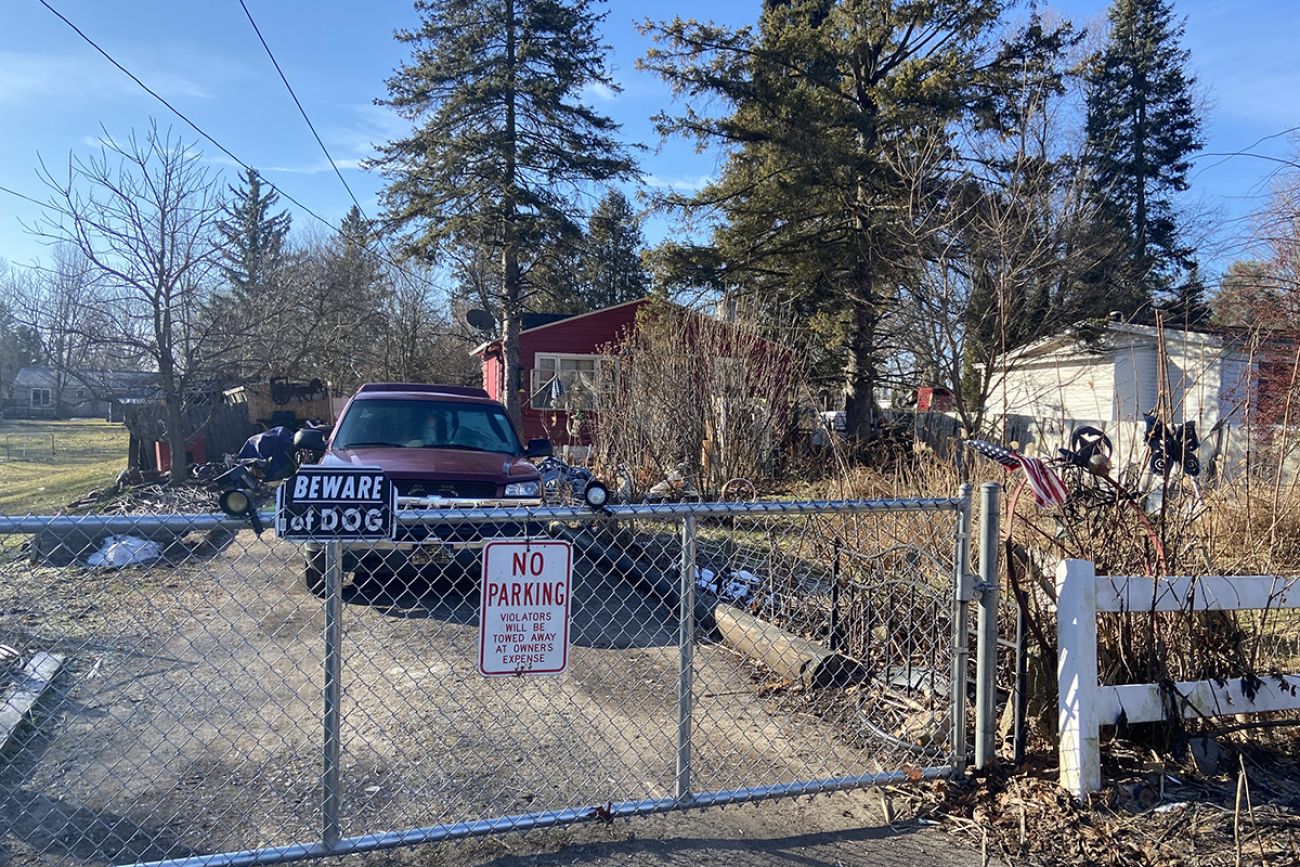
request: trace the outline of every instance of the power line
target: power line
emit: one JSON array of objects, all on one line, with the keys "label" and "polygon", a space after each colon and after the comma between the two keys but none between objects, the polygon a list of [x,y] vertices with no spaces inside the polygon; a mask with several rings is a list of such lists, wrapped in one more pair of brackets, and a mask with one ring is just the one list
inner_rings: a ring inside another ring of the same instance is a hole
[{"label": "power line", "polygon": [[[45,0],[38,0],[44,7],[68,26],[82,39],[131,80],[185,123],[204,139],[210,143],[238,165],[248,171],[257,172],[254,168],[235,154],[149,86],[117,60],[76,25]],[[304,212],[334,231],[340,231],[340,227],[331,222],[268,179],[263,178],[266,184],[289,201],[296,205]],[[421,282],[434,288],[439,288],[423,275],[414,275],[405,266],[390,255],[380,255],[380,259],[408,276],[413,276]],[[349,196],[353,192],[348,188]],[[339,171],[335,165],[336,174]],[[344,180],[345,189],[348,186]],[[295,94],[294,101],[298,102]],[[312,133],[316,134],[313,126]],[[357,199],[353,196],[354,204]]]},{"label": "power line", "polygon": [[244,0],[237,0],[265,51],[324,155],[359,212],[369,221],[363,209],[315,127],[257,24]]},{"label": "power line", "polygon": [[[45,0],[37,1],[64,23],[115,67],[212,145],[237,164],[246,170],[256,172],[254,168],[240,158],[149,86],[117,60],[76,25]],[[337,226],[268,179],[263,179],[268,186],[297,206],[304,212],[337,232]]]},{"label": "power line", "polygon": [[0,184],[0,191],[10,195],[41,207],[46,207],[47,203],[43,202],[4,186]]},{"label": "power line", "polygon": [[1254,148],[1268,141],[1298,132],[1300,132],[1300,126],[1294,126],[1277,132],[1263,136],[1250,145],[1239,150],[1227,153],[1219,153],[1205,152],[1192,156],[1193,161],[1206,157],[1221,157],[1220,160],[1208,166],[1201,167],[1193,178],[1197,177],[1204,172],[1216,168],[1231,159],[1241,156],[1259,156],[1251,152]]}]

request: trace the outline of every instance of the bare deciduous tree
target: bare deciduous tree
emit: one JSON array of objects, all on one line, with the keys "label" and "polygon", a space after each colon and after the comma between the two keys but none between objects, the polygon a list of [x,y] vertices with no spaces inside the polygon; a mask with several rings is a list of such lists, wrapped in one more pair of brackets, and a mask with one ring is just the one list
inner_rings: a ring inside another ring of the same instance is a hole
[{"label": "bare deciduous tree", "polygon": [[[803,361],[792,349],[768,339],[747,317],[726,321],[657,300],[639,312],[635,331],[619,344],[606,348],[608,359],[597,368],[591,383],[559,376],[557,409],[581,413],[590,420],[595,464],[609,471],[623,463],[640,489],[679,469],[703,490],[717,492],[730,479],[766,480],[776,476],[774,461],[791,432],[799,400],[806,397]],[[590,385],[595,393],[573,405],[568,400],[582,395]],[[533,383],[544,392],[550,383]]]},{"label": "bare deciduous tree", "polygon": [[895,356],[895,372],[901,381],[950,388],[964,429],[974,432],[985,426],[988,398],[1007,374],[1007,352],[1082,318],[1107,312],[1090,308],[1075,288],[1083,276],[1105,260],[1115,239],[1099,229],[1098,208],[1084,165],[1082,141],[1070,141],[1071,95],[1056,76],[1027,71],[1024,84],[1008,104],[1010,132],[969,133],[963,172],[949,174],[937,189],[935,168],[946,155],[919,147],[900,150],[899,175],[911,179],[908,220],[916,267],[902,284],[891,333],[901,352]]},{"label": "bare deciduous tree", "polygon": [[10,279],[14,318],[37,338],[42,359],[54,373],[52,403],[57,412],[64,406],[66,389],[76,373],[87,365],[96,353],[92,335],[97,295],[100,289],[97,273],[88,259],[75,245],[60,242],[52,248],[49,266],[34,266],[13,272]]},{"label": "bare deciduous tree", "polygon": [[99,154],[84,158],[72,155],[62,178],[43,168],[43,178],[53,193],[40,231],[45,237],[72,245],[85,258],[97,289],[91,306],[89,337],[120,365],[154,371],[165,416],[166,439],[171,452],[171,482],[179,483],[189,475],[186,452],[196,401],[205,401],[221,372],[236,360],[238,340],[205,310],[214,284],[219,247],[214,233],[221,209],[214,174],[202,165],[199,153],[169,133],[152,127],[142,135],[133,134],[123,142],[106,139]]}]

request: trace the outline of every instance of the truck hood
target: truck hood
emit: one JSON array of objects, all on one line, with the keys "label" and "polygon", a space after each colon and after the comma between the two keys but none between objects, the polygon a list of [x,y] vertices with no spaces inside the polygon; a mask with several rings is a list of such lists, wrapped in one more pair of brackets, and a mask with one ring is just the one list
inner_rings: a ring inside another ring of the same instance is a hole
[{"label": "truck hood", "polygon": [[363,466],[378,467],[391,479],[440,479],[505,482],[510,481],[539,479],[539,473],[531,463],[522,457],[495,452],[482,452],[451,449],[366,447],[353,449],[329,449],[320,462],[325,465]]}]

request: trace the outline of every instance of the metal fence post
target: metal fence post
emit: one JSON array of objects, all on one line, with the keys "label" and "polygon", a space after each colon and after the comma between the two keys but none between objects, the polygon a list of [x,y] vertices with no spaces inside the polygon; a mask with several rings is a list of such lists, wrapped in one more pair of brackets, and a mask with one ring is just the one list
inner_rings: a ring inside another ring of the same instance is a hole
[{"label": "metal fence post", "polygon": [[998,647],[998,613],[999,591],[998,555],[1000,545],[999,498],[1000,488],[996,483],[988,482],[981,485],[979,576],[980,605],[978,619],[976,714],[975,767],[981,769],[988,767],[996,756],[997,703],[996,696],[996,675]]},{"label": "metal fence post", "polygon": [[325,680],[324,684],[322,806],[322,840],[327,848],[333,848],[340,839],[341,787],[340,749],[341,737],[342,603],[342,551],[340,542],[327,542],[324,547],[324,573],[326,596],[325,608],[324,655]]},{"label": "metal fence post", "polygon": [[972,486],[967,483],[960,486],[959,497],[962,501],[959,507],[955,535],[955,550],[953,624],[953,653],[950,695],[952,722],[953,773],[958,776],[965,771],[968,755],[966,709],[966,689],[968,678],[969,634],[969,603],[974,597],[974,587],[969,568],[969,560]]},{"label": "metal fence post", "polygon": [[695,635],[695,606],[696,516],[687,514],[683,520],[679,599],[679,673],[678,696],[679,723],[678,730],[675,795],[679,801],[688,801],[691,796],[691,758],[693,702],[693,655]]}]

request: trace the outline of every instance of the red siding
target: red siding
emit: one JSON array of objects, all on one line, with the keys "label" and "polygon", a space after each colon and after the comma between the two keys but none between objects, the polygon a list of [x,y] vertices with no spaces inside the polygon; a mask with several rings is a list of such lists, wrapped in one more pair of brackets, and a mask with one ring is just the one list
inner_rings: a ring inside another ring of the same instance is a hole
[{"label": "red siding", "polygon": [[[597,355],[606,347],[626,339],[634,327],[637,313],[649,299],[644,300],[613,307],[520,333],[520,348],[521,384],[525,390],[529,388],[531,373],[535,365],[535,357],[538,352]],[[563,412],[533,410],[525,403],[523,414],[524,438],[548,437],[557,444],[572,444],[567,432],[567,414]],[[585,441],[589,439],[584,433],[578,440]]]},{"label": "red siding", "polygon": [[[527,399],[536,356],[539,352],[597,356],[606,348],[627,339],[635,326],[637,314],[651,300],[647,298],[524,331],[520,335],[520,366],[515,376],[506,378],[501,375],[502,361],[498,342],[490,343],[482,353],[483,386],[494,399],[503,400],[502,385],[523,389],[523,429],[521,433],[524,438],[548,438],[560,445],[573,443],[567,432],[567,414],[559,411],[530,409]],[[790,362],[788,350],[763,341],[752,351],[757,355],[751,361],[758,364],[787,366]],[[701,318],[696,320],[696,328],[722,329],[719,333],[710,335],[706,344],[717,348],[727,355],[730,351],[725,331],[728,326],[715,320]],[[582,443],[591,441],[585,428],[577,440]]]},{"label": "red siding", "polygon": [[501,360],[499,350],[494,347],[491,347],[484,352],[482,359],[482,386],[492,398],[499,401],[503,399],[500,376]]},{"label": "red siding", "polygon": [[[626,338],[631,333],[638,312],[650,299],[639,300],[619,305],[521,332],[520,339],[520,368],[506,385],[524,390],[523,432],[524,439],[548,437],[557,444],[570,444],[566,423],[566,412],[532,410],[528,405],[527,395],[537,352],[598,355],[602,349]],[[502,400],[500,345],[494,342],[485,349],[482,356],[483,386],[494,399]]]}]

